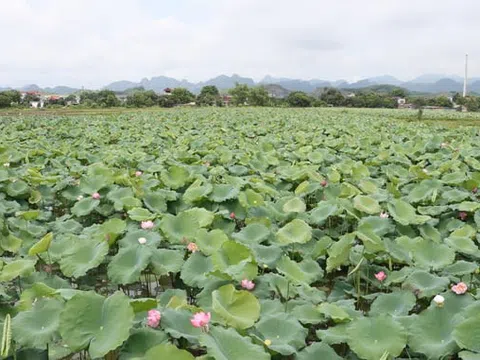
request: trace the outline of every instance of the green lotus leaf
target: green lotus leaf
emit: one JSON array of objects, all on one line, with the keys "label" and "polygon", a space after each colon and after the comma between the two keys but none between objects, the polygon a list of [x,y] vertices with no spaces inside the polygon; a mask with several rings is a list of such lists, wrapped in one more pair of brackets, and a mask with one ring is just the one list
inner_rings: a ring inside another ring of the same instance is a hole
[{"label": "green lotus leaf", "polygon": [[225,184],[215,184],[214,186],[213,184],[213,189],[210,195],[210,199],[215,202],[220,203],[237,198],[239,194],[239,189],[231,185]]},{"label": "green lotus leaf", "polygon": [[24,277],[30,275],[34,271],[34,267],[37,261],[35,260],[16,260],[7,264],[0,268],[0,281],[5,282],[10,281],[18,277]]},{"label": "green lotus leaf", "polygon": [[289,213],[302,213],[306,211],[306,206],[303,200],[300,198],[294,197],[296,198],[292,198],[284,203],[282,209],[284,212]]},{"label": "green lotus leaf", "polygon": [[324,343],[331,345],[346,343],[348,338],[347,332],[349,323],[342,323],[344,324],[339,324],[332,326],[325,330],[316,330],[316,336]]},{"label": "green lotus leaf", "polygon": [[256,324],[255,328],[264,340],[270,340],[270,345],[267,345],[268,348],[283,355],[290,355],[296,353],[297,350],[305,346],[305,339],[308,333],[308,331],[294,318],[286,314],[274,314],[276,315],[264,317]]},{"label": "green lotus leaf", "polygon": [[395,291],[389,294],[382,294],[375,299],[371,305],[369,315],[372,316],[379,316],[383,314],[388,314],[392,316],[403,316],[408,315],[411,310],[412,310],[416,303],[416,299],[412,292],[408,291]]},{"label": "green lotus leaf", "polygon": [[57,290],[46,285],[40,282],[35,282],[32,286],[25,290],[21,293],[19,301],[16,306],[19,311],[23,311],[30,310],[34,304],[38,299],[55,297],[57,294]]},{"label": "green lotus leaf", "polygon": [[156,308],[158,304],[156,299],[148,298],[135,298],[137,299],[132,299],[130,300],[130,304],[132,307],[134,311],[134,313],[144,312]]},{"label": "green lotus leaf", "polygon": [[251,207],[256,207],[263,206],[264,204],[264,200],[261,194],[258,193],[253,190],[249,189],[246,190],[246,191],[239,193],[238,197],[239,203],[240,201],[241,206],[247,209]]},{"label": "green lotus leaf", "polygon": [[143,221],[150,220],[154,219],[154,215],[147,210],[148,209],[140,208],[134,208],[127,212],[130,219],[137,221]]},{"label": "green lotus leaf", "polygon": [[230,240],[223,243],[220,249],[212,255],[213,270],[217,270],[226,274],[238,281],[245,279],[252,279],[256,277],[258,269],[253,257],[251,250],[242,244]]},{"label": "green lotus leaf", "polygon": [[443,270],[443,273],[457,276],[461,276],[474,273],[479,267],[476,263],[472,262],[468,262],[463,260],[460,260],[451,265],[445,267]]},{"label": "green lotus leaf", "polygon": [[362,241],[364,245],[366,250],[371,253],[379,252],[385,250],[385,246],[380,236],[379,236],[368,226],[359,226],[356,233],[357,237]]},{"label": "green lotus leaf", "polygon": [[403,284],[403,288],[418,292],[418,297],[422,298],[426,297],[430,297],[440,293],[447,288],[450,282],[448,278],[435,276],[425,271],[417,270],[408,276]]},{"label": "green lotus leaf", "polygon": [[467,178],[464,172],[460,172],[458,171],[456,172],[450,173],[443,176],[441,180],[445,183],[451,185],[458,185],[464,182]]},{"label": "green lotus leaf", "polygon": [[381,208],[378,202],[374,198],[367,196],[361,195],[357,195],[354,199],[353,203],[355,208],[356,209],[365,213],[370,214],[378,214],[381,210]]},{"label": "green lotus leaf", "polygon": [[178,166],[174,165],[169,168],[168,171],[165,170],[161,172],[161,179],[165,185],[174,190],[182,187],[186,185],[190,177],[189,171],[183,167]]},{"label": "green lotus leaf", "polygon": [[415,264],[419,267],[422,268],[437,270],[444,268],[444,267],[453,263],[455,259],[455,251],[446,245],[442,244],[439,244],[429,240],[422,239],[415,244],[415,248],[413,250],[413,256]]},{"label": "green lotus leaf", "polygon": [[30,256],[32,256],[48,251],[50,245],[53,238],[53,234],[52,233],[48,233],[40,240],[33,246],[29,249],[28,254]]},{"label": "green lotus leaf", "polygon": [[221,317],[222,317],[226,324],[237,329],[246,329],[254,325],[254,323],[258,320],[260,313],[260,305],[256,297],[248,291],[236,291],[233,285],[225,285],[212,293],[212,307],[215,313]]},{"label": "green lotus leaf", "polygon": [[99,171],[95,170],[87,176],[86,176],[81,179],[79,187],[81,191],[88,194],[92,194],[113,183],[113,177],[111,171],[107,169],[103,169]]},{"label": "green lotus leaf", "polygon": [[[298,305],[293,308],[290,314],[303,324],[318,324],[325,321],[325,317],[320,313],[315,305],[311,304],[306,304],[304,305]],[[264,315],[262,311],[262,318]]]},{"label": "green lotus leaf", "polygon": [[461,348],[476,352],[480,352],[480,315],[478,314],[475,316],[467,319],[458,324],[455,328],[452,335],[456,342]]},{"label": "green lotus leaf", "polygon": [[180,271],[184,263],[184,252],[175,250],[163,249],[156,249],[152,251],[152,255],[150,260],[153,268],[154,273],[161,276],[166,275],[172,273],[176,273]]},{"label": "green lotus leaf", "polygon": [[127,341],[123,345],[120,354],[120,359],[131,360],[138,360],[143,359],[146,352],[157,345],[164,344],[168,342],[168,336],[164,332],[157,329],[144,328],[140,328],[132,331]]},{"label": "green lotus leaf", "polygon": [[187,216],[193,216],[198,222],[200,227],[207,227],[212,224],[212,223],[214,219],[214,213],[211,212],[203,208],[191,208],[191,209],[184,211],[183,214],[187,214]]},{"label": "green lotus leaf", "polygon": [[192,313],[186,310],[180,309],[171,309],[167,308],[162,311],[162,316],[161,320],[160,325],[164,331],[172,337],[176,339],[184,338],[191,343],[198,343],[198,339],[202,332],[200,328],[193,327],[190,321],[193,317]]},{"label": "green lotus leaf", "polygon": [[480,353],[474,353],[467,351],[461,351],[463,352],[459,352],[458,354],[460,358],[460,359],[465,360],[480,360]]},{"label": "green lotus leaf", "polygon": [[93,292],[83,292],[76,295],[66,303],[64,309],[60,315],[60,334],[68,346],[74,351],[78,351],[87,348],[92,359],[102,357],[112,350],[116,349],[129,337],[130,329],[133,325],[134,313],[127,296],[120,292],[116,292],[111,297],[105,298]]},{"label": "green lotus leaf", "polygon": [[308,285],[317,280],[323,277],[323,271],[316,261],[310,259],[306,259],[299,263],[292,260],[287,256],[283,256],[277,264],[277,270],[282,274],[289,280],[297,284],[303,284]]},{"label": "green lotus leaf", "polygon": [[92,198],[86,198],[79,201],[72,207],[71,211],[75,216],[80,217],[88,215],[97,207],[99,206],[101,200],[97,200]]},{"label": "green lotus leaf", "polygon": [[331,245],[327,252],[328,254],[326,271],[329,272],[338,268],[343,265],[348,265],[349,261],[349,254],[355,240],[355,234],[348,234],[343,236],[336,242]]},{"label": "green lotus leaf", "polygon": [[31,210],[27,211],[21,211],[16,213],[15,215],[25,220],[36,220],[39,216],[40,215],[40,211],[38,210]]},{"label": "green lotus leaf", "polygon": [[10,233],[7,235],[3,235],[0,231],[0,250],[8,251],[12,253],[17,253],[20,249],[22,245],[23,241],[19,238]]},{"label": "green lotus leaf", "polygon": [[251,244],[259,244],[266,240],[270,237],[271,233],[269,229],[265,225],[258,223],[252,223],[243,228],[241,231],[232,235],[233,238],[238,241],[248,245]]},{"label": "green lotus leaf", "polygon": [[143,200],[145,205],[148,209],[154,213],[159,214],[163,213],[167,211],[167,200],[163,194],[161,193],[147,193],[144,198]]},{"label": "green lotus leaf", "polygon": [[385,316],[381,316],[374,318],[360,318],[353,321],[348,329],[348,344],[355,353],[363,359],[370,360],[380,360],[386,351],[390,356],[395,357],[399,356],[402,352],[407,342],[407,334],[404,328],[397,322],[393,318]]},{"label": "green lotus leaf", "polygon": [[336,322],[336,323],[343,322],[351,320],[351,316],[341,307],[335,304],[331,303],[324,302],[319,305],[318,310],[321,314],[323,314],[326,318],[330,318]]},{"label": "green lotus leaf", "polygon": [[200,227],[200,223],[198,218],[195,214],[191,214],[184,212],[176,216],[169,214],[165,215],[161,220],[160,227],[164,234],[166,235],[169,242],[176,244],[181,243],[183,239],[192,240]]},{"label": "green lotus leaf", "polygon": [[207,257],[200,253],[196,252],[191,255],[185,262],[182,267],[181,272],[181,278],[187,286],[196,287],[203,287],[208,280],[207,275],[209,273],[213,270],[213,266],[211,258]]},{"label": "green lotus leaf", "polygon": [[208,354],[213,356],[214,359],[231,360],[249,360],[253,359],[266,360],[270,359],[270,355],[266,353],[263,347],[252,343],[251,338],[242,336],[236,332],[233,328],[226,329],[219,327],[212,327],[208,333],[201,335],[200,340],[201,345],[207,348]]},{"label": "green lotus leaf", "polygon": [[43,349],[53,338],[58,331],[60,315],[64,305],[63,300],[49,299],[40,299],[32,305],[31,309],[18,313],[12,320],[12,326],[13,336],[16,342],[23,346],[27,347]]},{"label": "green lotus leaf", "polygon": [[277,231],[276,235],[276,239],[279,245],[287,245],[295,243],[299,243],[301,244],[306,243],[311,240],[312,234],[312,230],[310,226],[302,220],[298,219],[294,219],[286,225]]},{"label": "green lotus leaf", "polygon": [[183,199],[186,203],[191,204],[206,199],[213,189],[213,187],[210,183],[202,184],[202,180],[197,180],[192,184],[190,185],[183,195]]},{"label": "green lotus leaf", "polygon": [[475,212],[476,210],[480,209],[480,204],[478,201],[472,202],[474,201],[469,202],[465,201],[453,207],[459,211],[471,212]]},{"label": "green lotus leaf", "polygon": [[88,270],[93,269],[100,265],[105,257],[108,253],[108,245],[105,241],[99,242],[92,240],[84,240],[82,239],[71,245],[62,255],[62,257],[59,262],[60,266],[60,269],[65,276],[77,278],[86,274]]},{"label": "green lotus leaf", "polygon": [[83,227],[80,223],[72,219],[67,219],[69,220],[55,222],[54,228],[57,233],[67,233],[78,234],[82,231]]},{"label": "green lotus leaf", "polygon": [[6,193],[10,196],[14,198],[21,198],[28,197],[29,193],[30,193],[30,189],[27,183],[21,180],[17,180],[19,181],[12,182],[7,185],[6,189]]},{"label": "green lotus leaf", "polygon": [[108,276],[111,281],[116,284],[130,284],[138,281],[143,270],[145,270],[149,263],[152,256],[152,249],[139,244],[138,246],[132,246],[125,248],[121,248],[117,254],[113,257],[108,265]]},{"label": "green lotus leaf", "polygon": [[209,232],[204,229],[200,229],[196,236],[196,243],[203,254],[207,255],[211,255],[217,252],[228,239],[228,237],[223,231],[219,229],[215,229]]},{"label": "green lotus leaf", "polygon": [[139,239],[143,238],[147,241],[143,245],[144,247],[148,247],[152,249],[156,248],[160,244],[162,239],[160,235],[153,231],[143,230],[139,229],[137,230],[130,231],[126,233],[125,237],[118,241],[118,243],[122,248],[131,247],[137,247],[142,244],[140,244]]},{"label": "green lotus leaf", "polygon": [[310,223],[314,224],[319,225],[323,224],[329,217],[337,213],[338,209],[337,204],[332,201],[322,201],[318,203],[316,208],[311,211],[310,216]]},{"label": "green lotus leaf", "polygon": [[446,191],[442,193],[442,198],[444,198],[449,203],[458,203],[468,198],[469,198],[470,194],[468,192],[459,190],[460,189],[454,189],[452,190]]},{"label": "green lotus leaf", "polygon": [[0,169],[0,182],[3,182],[7,181],[9,177],[8,172],[6,169]]},{"label": "green lotus leaf", "polygon": [[342,358],[336,354],[336,353],[330,346],[323,342],[321,343],[315,343],[307,347],[297,354],[296,359],[297,360],[341,360]]},{"label": "green lotus leaf", "polygon": [[185,350],[178,349],[175,345],[169,344],[162,344],[154,347],[148,350],[142,360],[156,360],[160,359],[183,360],[194,360],[195,357]]}]

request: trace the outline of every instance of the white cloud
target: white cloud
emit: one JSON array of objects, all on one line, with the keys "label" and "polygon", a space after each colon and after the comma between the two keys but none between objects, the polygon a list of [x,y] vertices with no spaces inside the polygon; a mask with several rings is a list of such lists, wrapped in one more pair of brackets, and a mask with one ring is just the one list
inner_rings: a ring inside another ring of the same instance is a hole
[{"label": "white cloud", "polygon": [[137,1],[121,0],[83,1],[42,0],[0,0],[0,30],[3,34],[0,61],[0,84],[17,86],[29,83],[37,83],[43,86],[63,84],[78,86],[97,87],[112,81],[123,79],[137,81],[144,77],[164,75],[198,81],[223,73],[237,73],[259,79],[265,74],[305,78],[337,79],[342,78],[350,79],[387,73],[403,78],[409,78],[425,72],[462,73],[464,52],[470,51],[472,74],[480,74],[480,52],[475,45],[480,26],[476,19],[480,6],[478,0],[465,0],[455,3],[445,0],[406,0],[399,2],[376,0],[361,1],[353,0],[298,0],[294,1],[274,0],[211,0],[206,4],[203,0]]}]

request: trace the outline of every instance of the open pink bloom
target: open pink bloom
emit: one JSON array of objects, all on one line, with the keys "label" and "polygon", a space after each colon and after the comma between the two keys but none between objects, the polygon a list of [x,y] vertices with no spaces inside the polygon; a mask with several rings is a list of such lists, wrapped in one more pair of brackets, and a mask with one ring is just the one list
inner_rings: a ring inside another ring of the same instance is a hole
[{"label": "open pink bloom", "polygon": [[458,295],[461,295],[466,293],[468,289],[467,285],[465,283],[461,282],[451,287],[452,291]]},{"label": "open pink bloom", "polygon": [[469,216],[468,215],[467,213],[462,211],[461,213],[460,211],[458,215],[459,217],[462,221],[467,220],[465,219]]},{"label": "open pink bloom", "polygon": [[375,277],[378,281],[383,282],[387,277],[388,276],[384,273],[386,272],[381,271],[377,273],[376,272]]},{"label": "open pink bloom", "polygon": [[136,177],[140,177],[143,173],[142,171],[136,171],[135,174]]},{"label": "open pink bloom", "polygon": [[232,220],[236,218],[236,216],[234,212],[231,212],[229,216],[231,218],[229,219],[233,219]]},{"label": "open pink bloom", "polygon": [[384,219],[389,218],[389,214],[386,212],[381,212],[379,216]]},{"label": "open pink bloom", "polygon": [[241,287],[248,290],[253,290],[255,286],[255,283],[253,281],[246,279],[245,279],[241,281]]},{"label": "open pink bloom", "polygon": [[100,199],[101,197],[101,195],[97,192],[96,192],[92,194],[92,198],[96,200]]},{"label": "open pink bloom", "polygon": [[147,325],[150,327],[154,328],[158,327],[159,324],[161,319],[161,313],[157,310],[149,310],[148,312],[147,321]]},{"label": "open pink bloom", "polygon": [[211,317],[211,313],[200,312],[195,314],[194,314],[193,318],[189,320],[193,326],[197,328],[203,328],[208,331],[208,325],[210,321]]},{"label": "open pink bloom", "polygon": [[187,245],[187,249],[191,252],[193,253],[199,250],[197,244],[192,242],[191,242]]},{"label": "open pink bloom", "polygon": [[153,228],[154,227],[154,223],[152,221],[148,220],[149,221],[142,221],[141,224],[141,228],[145,230],[148,230]]}]

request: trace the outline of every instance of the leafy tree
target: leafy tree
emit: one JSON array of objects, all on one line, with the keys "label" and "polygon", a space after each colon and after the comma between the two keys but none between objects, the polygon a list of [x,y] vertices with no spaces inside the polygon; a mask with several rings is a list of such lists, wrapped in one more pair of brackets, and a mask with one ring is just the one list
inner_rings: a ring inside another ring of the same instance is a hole
[{"label": "leafy tree", "polygon": [[126,102],[127,106],[136,107],[149,107],[157,105],[158,101],[158,95],[152,90],[148,90],[150,91],[136,91],[127,96]]},{"label": "leafy tree", "polygon": [[220,101],[220,94],[218,88],[215,86],[210,86],[212,85],[208,86],[205,86],[202,88],[200,93],[197,98],[197,104],[200,105],[204,106],[208,106],[219,105],[217,104],[222,101]]},{"label": "leafy tree", "polygon": [[19,104],[21,101],[21,93],[15,90],[8,90],[6,91],[0,92],[0,108],[4,108],[9,107],[14,103]]},{"label": "leafy tree", "polygon": [[343,106],[345,99],[343,95],[338,89],[332,88],[326,88],[324,92],[321,94],[320,99],[321,100],[330,105],[337,106]]},{"label": "leafy tree", "polygon": [[235,87],[234,88],[229,90],[229,93],[232,97],[232,103],[235,105],[243,105],[247,104],[248,100],[249,100],[250,90],[248,86],[249,85],[236,83]]},{"label": "leafy tree", "polygon": [[391,96],[396,97],[404,98],[408,95],[407,94],[405,90],[405,89],[400,88],[396,88],[392,90],[390,94]]},{"label": "leafy tree", "polygon": [[255,87],[250,89],[250,93],[248,99],[249,104],[253,106],[268,106],[270,103],[270,98],[268,92],[263,86],[258,86],[260,87]]},{"label": "leafy tree", "polygon": [[171,95],[160,95],[158,98],[158,104],[160,107],[169,108],[170,108],[176,105]]},{"label": "leafy tree", "polygon": [[410,100],[412,101],[410,101],[414,106],[415,108],[419,109],[425,106],[426,106],[427,102],[425,98],[423,97],[416,97]]},{"label": "leafy tree", "polygon": [[93,91],[85,91],[80,94],[80,103],[83,105],[89,106],[112,107],[116,107],[121,105],[120,101],[112,90],[102,90],[97,92]]},{"label": "leafy tree", "polygon": [[172,100],[175,105],[183,104],[187,104],[194,101],[195,97],[188,89],[184,88],[176,88],[171,91],[171,95],[169,95],[171,98],[171,102]]},{"label": "leafy tree", "polygon": [[300,91],[296,91],[289,94],[286,100],[288,104],[292,107],[311,107],[314,99],[304,92]]}]

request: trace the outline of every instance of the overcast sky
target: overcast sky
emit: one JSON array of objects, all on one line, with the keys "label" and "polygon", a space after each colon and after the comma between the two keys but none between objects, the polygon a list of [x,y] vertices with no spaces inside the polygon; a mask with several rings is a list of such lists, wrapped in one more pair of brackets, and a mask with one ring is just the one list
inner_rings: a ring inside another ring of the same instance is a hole
[{"label": "overcast sky", "polygon": [[35,83],[41,86],[60,85],[98,87],[116,80],[138,81],[142,78],[163,75],[194,81],[205,80],[216,75],[236,73],[259,80],[266,74],[307,79],[345,79],[351,81],[367,77],[388,74],[407,80],[424,73],[463,74],[464,53],[470,53],[470,73],[480,77],[480,46],[478,40],[480,33],[480,0],[292,0],[76,0],[0,0],[0,86],[18,86]]}]

